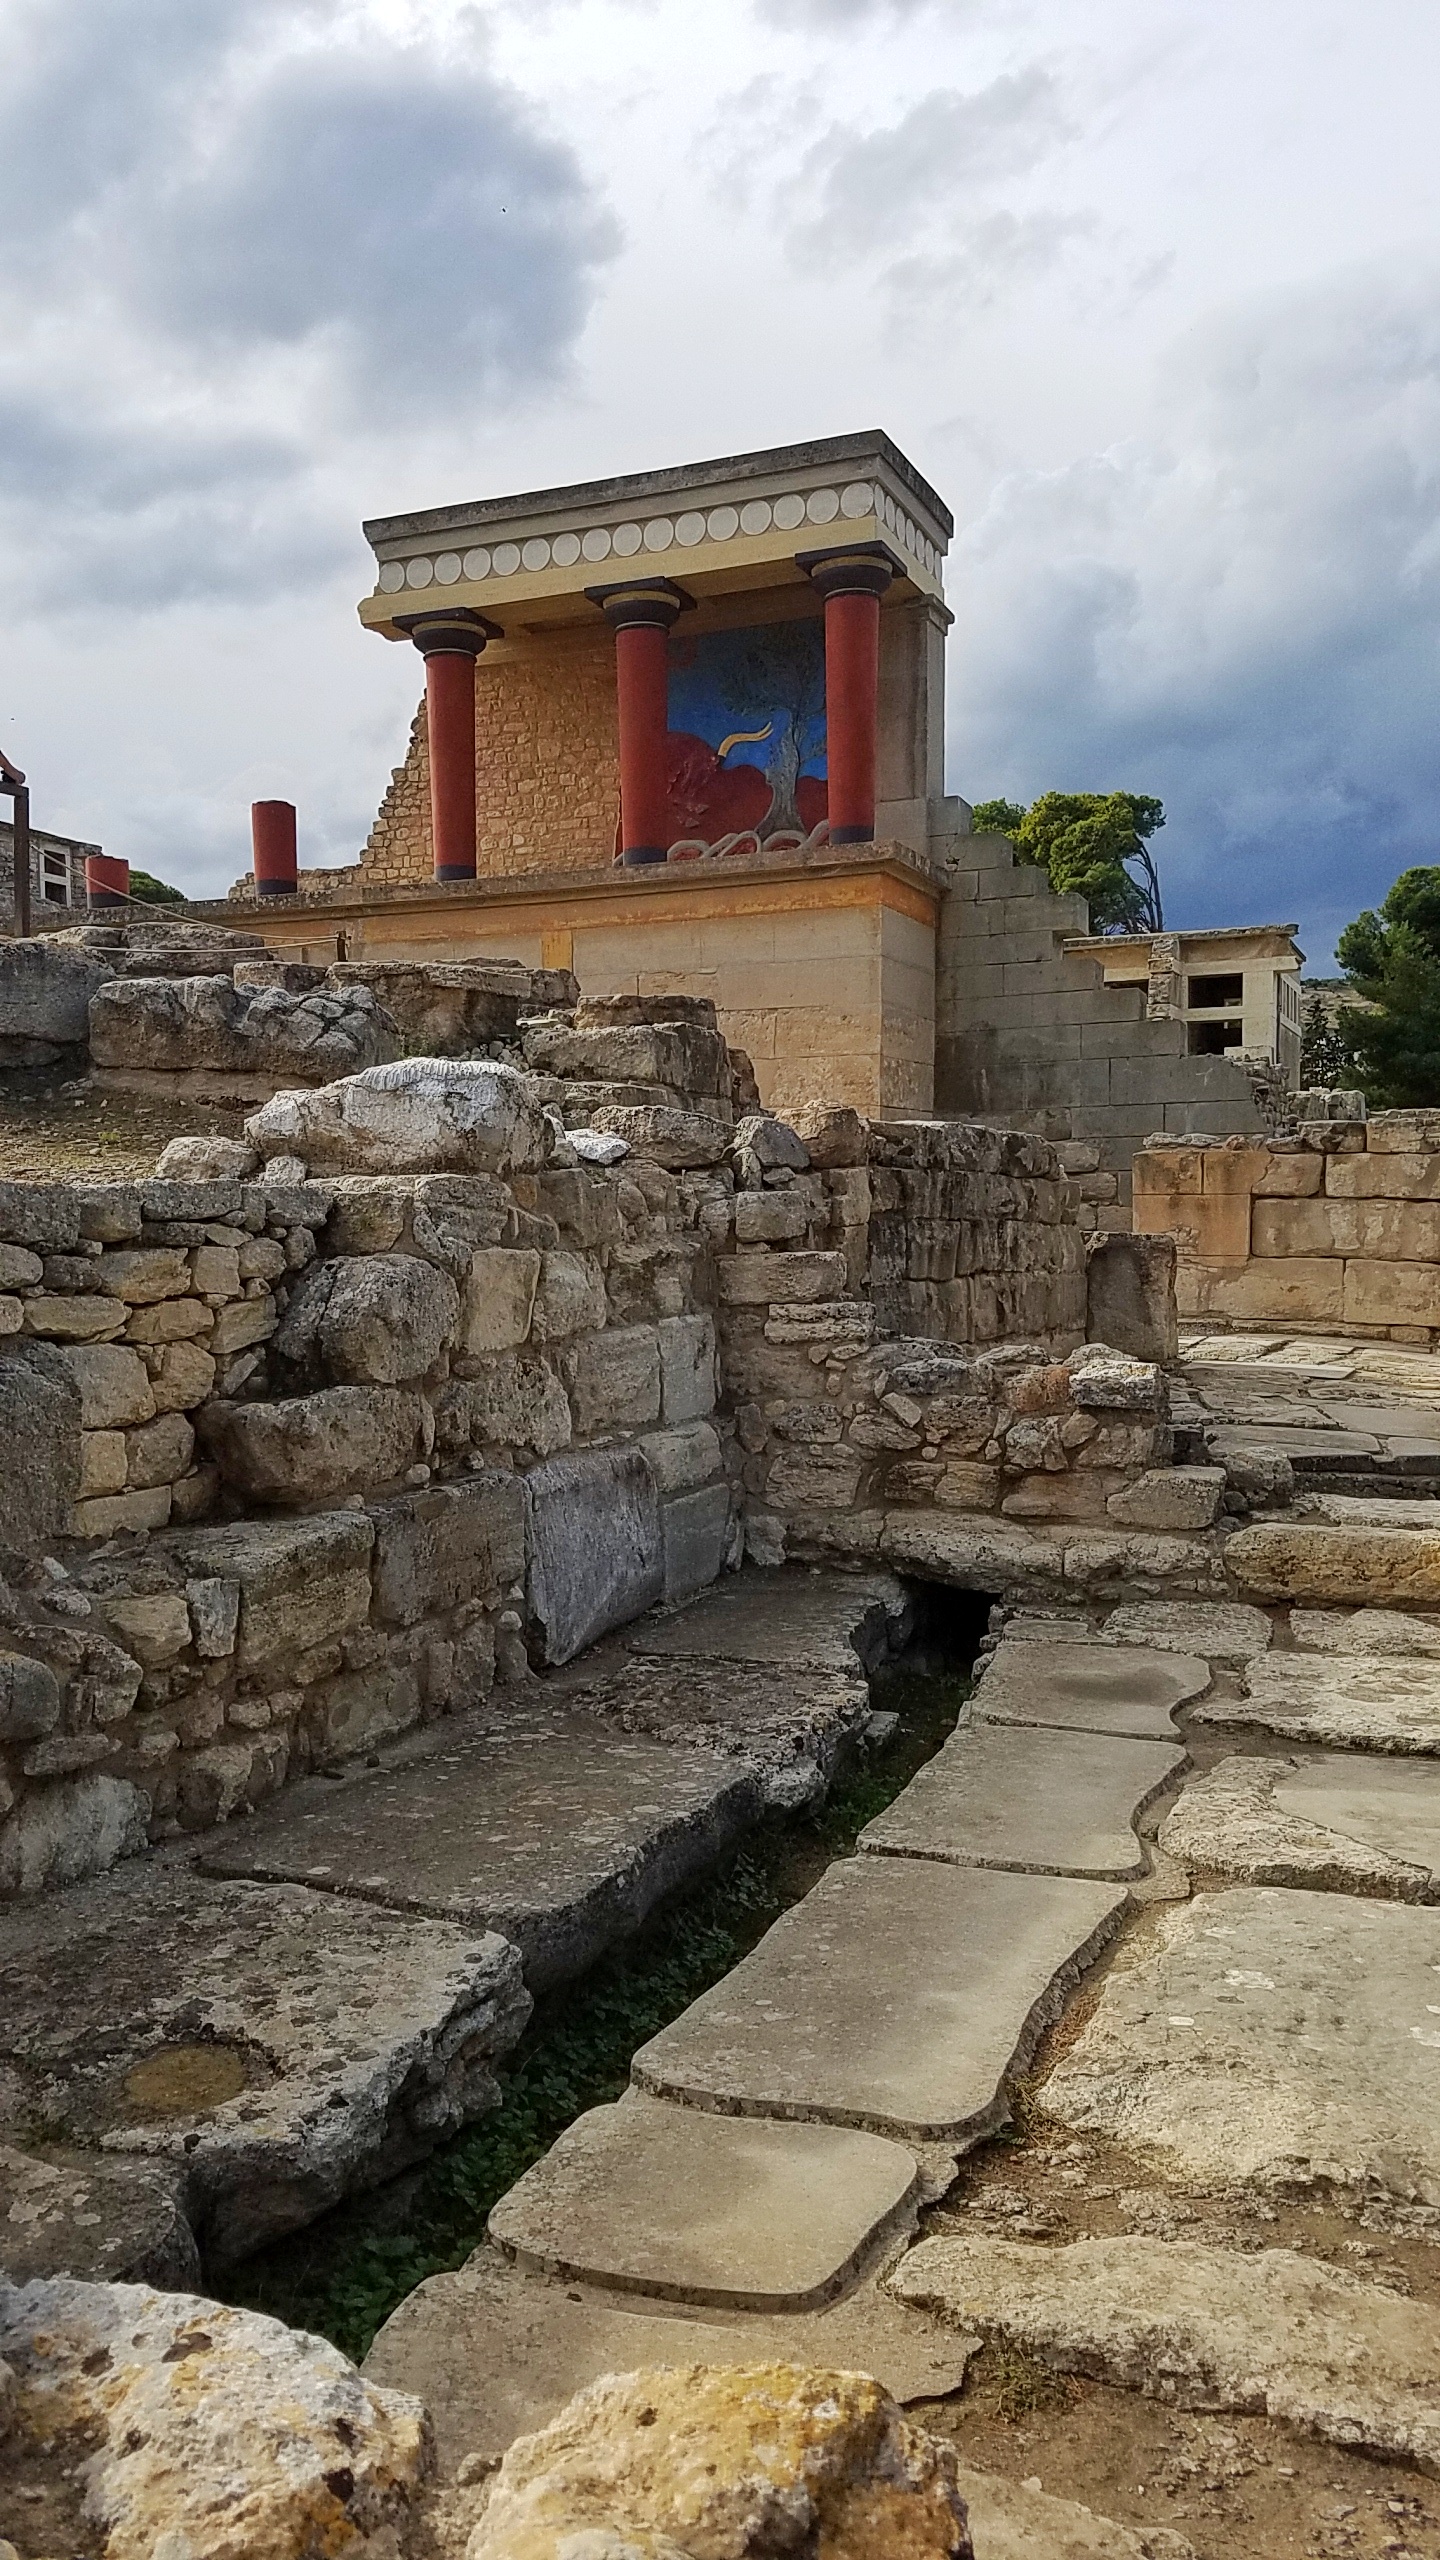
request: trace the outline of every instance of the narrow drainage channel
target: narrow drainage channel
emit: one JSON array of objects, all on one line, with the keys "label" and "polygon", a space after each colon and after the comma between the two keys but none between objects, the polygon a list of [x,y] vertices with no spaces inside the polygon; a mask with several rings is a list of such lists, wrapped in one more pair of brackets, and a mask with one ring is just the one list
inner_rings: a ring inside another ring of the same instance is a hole
[{"label": "narrow drainage channel", "polygon": [[803,1815],[769,1816],[710,1875],[660,1906],[639,1932],[577,1980],[541,2001],[525,2035],[500,2071],[503,2102],[405,2177],[362,2196],[232,2269],[210,2287],[220,2297],[327,2337],[358,2363],[390,2312],[426,2277],[459,2267],[480,2242],[491,2207],[580,2114],[623,2094],[633,2052],[736,1966],[785,1910],[805,1896],[831,1861],[852,1853],[858,1836],[948,1739],[969,1692],[971,1668],[985,1633],[990,1602],[985,1596],[936,1590],[919,1593],[920,1629],[904,1657],[871,1679],[872,1707],[899,1719],[887,1741],[842,1775],[823,1805]]}]

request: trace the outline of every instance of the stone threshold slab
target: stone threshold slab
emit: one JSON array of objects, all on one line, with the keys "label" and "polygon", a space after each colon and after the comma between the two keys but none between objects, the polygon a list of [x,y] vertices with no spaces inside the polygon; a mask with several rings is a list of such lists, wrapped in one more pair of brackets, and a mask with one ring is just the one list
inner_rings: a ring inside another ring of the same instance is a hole
[{"label": "stone threshold slab", "polygon": [[991,2336],[1001,2336],[1060,2371],[1078,2372],[1185,2408],[1261,2412],[1328,2441],[1440,2471],[1440,2314],[1402,2294],[1284,2248],[1244,2254],[1200,2243],[1126,2236],[1044,2246],[966,2235],[926,2241],[908,2255],[890,2281],[898,2297]]},{"label": "stone threshold slab", "polygon": [[577,2119],[493,2209],[487,2227],[491,2239],[520,2264],[613,2289],[667,2300],[764,2312],[814,2309],[835,2296],[883,2241],[913,2224],[921,2171],[909,2150],[869,2133],[831,2126],[716,2115],[665,2105],[631,2090],[617,2104],[593,2109]]},{"label": "stone threshold slab", "polygon": [[892,1574],[812,1571],[791,1566],[770,1570],[749,1568],[713,1587],[679,1611],[643,1618],[620,1639],[628,1653],[660,1660],[724,1661],[804,1670],[872,1671],[901,1649],[913,1623],[914,1607],[903,1585]]},{"label": "stone threshold slab", "polygon": [[1210,1684],[1209,1664],[1198,1658],[1149,1648],[1082,1642],[1039,1644],[1002,1642],[976,1682],[973,1712],[988,1722],[1041,1726],[1167,1742],[1175,1741],[1174,1710],[1203,1694]]},{"label": "stone threshold slab", "polygon": [[1412,1759],[1350,1752],[1319,1752],[1299,1757],[1238,1757],[1226,1760],[1190,1783],[1160,1829],[1160,1847],[1188,1867],[1242,1883],[1354,1892],[1413,1902],[1440,1901],[1440,1771]]},{"label": "stone threshold slab", "polygon": [[961,1729],[859,1836],[861,1853],[941,1860],[965,1867],[1125,1881],[1145,1872],[1145,1860],[1135,1828],[1139,1816],[1189,1763],[1178,1746],[1034,1727],[976,1722]]},{"label": "stone threshold slab", "polygon": [[1008,2121],[1007,2080],[1024,2066],[1070,1988],[1112,1935],[1126,1903],[1125,1892],[1096,1883],[950,1867],[937,1861],[874,1856],[835,1863],[806,1898],[778,1921],[746,1959],[633,2057],[632,2080],[649,2093],[721,2113],[774,2116],[853,2126],[896,2137],[967,2148]]},{"label": "stone threshold slab", "polygon": [[614,1940],[637,1927],[657,1901],[720,1857],[758,1815],[762,1795],[757,1773],[736,1761],[613,1732],[582,1712],[534,1712],[432,1752],[425,1760],[337,1787],[318,1780],[295,1792],[281,1811],[236,1823],[197,1860],[204,1875],[288,1883],[503,1935],[519,1949],[530,1989],[540,1990],[582,1972]]},{"label": "stone threshold slab", "polygon": [[451,2478],[466,2456],[497,2460],[517,2437],[546,2425],[572,2396],[604,2374],[655,2366],[752,2363],[772,2359],[809,2369],[860,2371],[874,2376],[902,2403],[943,2396],[959,2389],[980,2341],[894,2300],[869,2278],[825,2310],[789,2314],[695,2313],[541,2274],[512,2263],[487,2243],[458,2271],[422,2281],[382,2327],[363,2366],[367,2380],[418,2394],[431,2414],[441,2477]]},{"label": "stone threshold slab", "polygon": [[1146,2156],[1172,2178],[1222,2194],[1240,2189],[1287,2193],[1320,2187],[1359,2201],[1381,2195],[1440,2207],[1440,1911],[1340,1894],[1269,1887],[1239,1887],[1204,1893],[1164,1913],[1153,1937],[1125,1953],[1106,1978],[1095,2012],[1044,2085],[1043,2110],[1062,2124]]},{"label": "stone threshold slab", "polygon": [[1195,1710],[1198,1721],[1215,1728],[1257,1726],[1280,1737],[1332,1747],[1407,1754],[1440,1754],[1440,1661],[1388,1655],[1294,1653],[1269,1653],[1248,1665],[1244,1675],[1245,1696],[1212,1696]]}]

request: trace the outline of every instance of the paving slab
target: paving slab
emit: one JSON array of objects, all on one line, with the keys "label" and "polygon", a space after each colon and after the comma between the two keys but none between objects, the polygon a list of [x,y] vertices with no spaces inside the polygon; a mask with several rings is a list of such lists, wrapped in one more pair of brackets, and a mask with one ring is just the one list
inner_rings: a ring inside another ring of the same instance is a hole
[{"label": "paving slab", "polygon": [[290,1886],[214,1881],[152,1861],[0,1916],[0,2060],[12,2121],[43,2121],[57,2143],[96,2148],[109,2159],[170,2163],[183,2173],[182,2209],[212,2263],[225,2264],[310,2220],[350,2192],[398,2173],[498,2101],[493,2065],[518,2038],[531,2009],[516,1949],[502,1938]]},{"label": "paving slab", "polygon": [[1206,1432],[1206,1447],[1218,1459],[1258,1449],[1276,1449],[1296,1460],[1339,1464],[1343,1461],[1374,1459],[1382,1446],[1376,1436],[1361,1431],[1319,1427],[1294,1420],[1285,1424],[1255,1423],[1218,1425]]},{"label": "paving slab", "polygon": [[1151,2240],[1133,2234],[1054,2247],[967,2235],[925,2241],[904,2259],[889,2281],[900,2298],[1014,2343],[1047,2364],[1187,2408],[1261,2413],[1325,2440],[1440,2471],[1440,2313],[1400,2293],[1283,2248],[1244,2254],[1196,2242]]},{"label": "paving slab", "polygon": [[642,1619],[622,1639],[628,1652],[656,1659],[694,1659],[849,1672],[873,1669],[902,1647],[913,1621],[913,1605],[903,1585],[890,1573],[848,1574],[784,1567],[771,1571],[748,1569],[716,1586],[681,1611]]},{"label": "paving slab", "polygon": [[1440,1664],[1392,1655],[1316,1654],[1274,1651],[1251,1662],[1243,1673],[1244,1696],[1211,1696],[1194,1713],[1207,1726],[1258,1726],[1281,1737],[1333,1747],[1413,1754],[1440,1753]]},{"label": "paving slab", "polygon": [[853,2125],[898,2137],[967,2147],[1008,2121],[1007,2081],[1026,2061],[1072,1985],[1113,1933],[1125,1904],[1124,1893],[1101,1884],[1051,1877],[1018,1876],[904,1858],[858,1857],[836,1863],[733,1972],[634,2055],[631,2077],[643,2090],[724,2113],[779,2116]]},{"label": "paving slab", "polygon": [[1210,1682],[1209,1666],[1202,1660],[1148,1648],[1056,1643],[1045,1648],[1002,1641],[975,1687],[974,1712],[987,1721],[1042,1726],[1152,1740],[1174,1741],[1173,1709],[1204,1693]]},{"label": "paving slab", "polygon": [[871,1714],[868,1683],[853,1654],[847,1668],[774,1667],[721,1660],[707,1662],[646,1660],[617,1650],[569,1675],[563,1693],[566,1704],[617,1733],[644,1737],[686,1751],[743,1762],[756,1774],[765,1804],[783,1810],[796,1809],[821,1797],[842,1760],[860,1743]]},{"label": "paving slab", "polygon": [[1185,1751],[1172,1745],[978,1721],[953,1736],[860,1836],[861,1852],[936,1859],[967,1867],[1123,1880],[1143,1874],[1145,1863],[1134,1825],[1139,1815],[1187,1764]]},{"label": "paving slab", "polygon": [[582,1712],[535,1712],[441,1748],[421,1762],[338,1785],[318,1780],[288,1794],[281,1809],[232,1825],[197,1861],[204,1874],[294,1883],[500,1934],[519,1948],[532,1991],[582,1972],[613,1940],[637,1927],[657,1900],[719,1857],[759,1814],[761,1791],[756,1773],[709,1753],[678,1749],[609,1730]]},{"label": "paving slab", "polygon": [[1357,2201],[1383,2195],[1440,2206],[1440,1911],[1321,1892],[1237,1886],[1161,1912],[1154,1935],[1109,1973],[1094,2014],[1044,2086],[1040,2103],[1058,2121],[1156,2159],[1168,2176],[1215,2191],[1332,2189]]},{"label": "paving slab", "polygon": [[1240,1593],[1255,1601],[1313,1606],[1375,1606],[1426,1609],[1440,1605],[1440,1536],[1397,1525],[1337,1527],[1320,1521],[1276,1517],[1257,1521],[1230,1536],[1224,1548],[1224,1572]]},{"label": "paving slab", "polygon": [[1440,1531],[1440,1500],[1392,1493],[1353,1495],[1315,1492],[1296,1504],[1295,1518],[1340,1527],[1358,1527],[1388,1529],[1403,1528],[1434,1532]]},{"label": "paving slab", "polygon": [[883,2239],[912,2224],[921,2174],[911,2151],[870,2133],[832,2126],[710,2114],[663,2104],[631,2090],[617,2103],[581,2115],[493,2209],[487,2226],[491,2239],[522,2264],[617,2290],[701,2305],[768,2311],[812,2309],[833,2297]]},{"label": "paving slab", "polygon": [[1181,2535],[1163,2527],[1133,2528],[1073,2501],[1053,2496],[1029,2484],[978,2471],[959,2464],[958,2485],[966,2504],[975,2560],[1197,2560],[1193,2545]]},{"label": "paving slab", "polygon": [[1440,1657],[1440,1617],[1365,1607],[1352,1612],[1296,1610],[1291,1611],[1288,1624],[1296,1647],[1307,1652]]},{"label": "paving slab", "polygon": [[1105,1642],[1145,1647],[1228,1663],[1243,1662],[1270,1648],[1274,1630],[1266,1613],[1242,1603],[1187,1601],[1146,1601],[1120,1604],[1107,1618],[1102,1632]]},{"label": "paving slab", "polygon": [[418,2394],[433,2419],[440,2475],[450,2478],[468,2454],[496,2460],[517,2436],[545,2426],[575,2393],[607,2373],[670,2365],[752,2363],[772,2358],[810,2369],[859,2371],[873,2375],[902,2403],[958,2391],[979,2340],[896,2301],[870,2278],[825,2310],[796,2314],[690,2313],[522,2269],[487,2243],[458,2272],[427,2279],[408,2296],[380,2331],[362,2368],[368,2381]]},{"label": "paving slab", "polygon": [[1382,1439],[1428,1437],[1426,1426],[1431,1419],[1431,1409],[1423,1405],[1396,1405],[1376,1406],[1341,1400],[1321,1399],[1320,1409],[1330,1421],[1342,1429],[1376,1435]]},{"label": "paving slab", "polygon": [[1300,1758],[1233,1757],[1190,1782],[1160,1829],[1160,1848],[1189,1867],[1242,1882],[1368,1893],[1415,1902],[1440,1900],[1440,1772],[1421,1762],[1354,1752],[1320,1752]]},{"label": "paving slab", "polygon": [[44,2156],[0,2144],[0,2277],[16,2285],[64,2274],[91,2281],[149,2283],[174,2292],[199,2282],[200,2264],[195,2238],[179,2201],[184,2174],[164,2165],[110,2160],[81,2150],[61,2155],[47,2144]]}]

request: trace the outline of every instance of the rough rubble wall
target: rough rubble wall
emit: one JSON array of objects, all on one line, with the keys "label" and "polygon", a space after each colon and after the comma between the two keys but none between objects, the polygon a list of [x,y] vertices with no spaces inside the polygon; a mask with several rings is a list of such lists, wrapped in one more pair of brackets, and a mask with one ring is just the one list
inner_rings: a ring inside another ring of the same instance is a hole
[{"label": "rough rubble wall", "polygon": [[996,834],[947,839],[947,891],[941,906],[937,959],[936,1108],[1034,1129],[1050,1139],[1098,1143],[1101,1171],[1118,1176],[1121,1203],[1129,1200],[1131,1159],[1150,1133],[1263,1134],[1260,1112],[1244,1071],[1227,1059],[1188,1056],[1183,1021],[1147,1019],[1144,988],[1105,986],[1099,961],[1064,949],[1065,939],[1090,932],[1088,909],[1079,897],[1053,897],[1040,869],[1017,861],[1010,840]]},{"label": "rough rubble wall", "polygon": [[1392,1110],[1368,1120],[1303,1123],[1299,1135],[1258,1144],[1146,1150],[1135,1162],[1135,1221],[1139,1232],[1173,1234],[1179,1245],[1176,1282],[1179,1315],[1213,1324],[1272,1324],[1432,1346],[1440,1341],[1440,1112]]}]

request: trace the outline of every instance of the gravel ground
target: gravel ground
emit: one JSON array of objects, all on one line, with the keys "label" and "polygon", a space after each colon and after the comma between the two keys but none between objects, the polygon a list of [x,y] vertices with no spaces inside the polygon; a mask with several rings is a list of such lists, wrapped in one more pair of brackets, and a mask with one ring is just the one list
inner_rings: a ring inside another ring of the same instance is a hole
[{"label": "gravel ground", "polygon": [[69,1077],[61,1070],[16,1070],[0,1073],[0,1179],[131,1178],[153,1172],[157,1158],[172,1137],[197,1134],[240,1135],[247,1106],[203,1105],[97,1091],[87,1078]]}]

